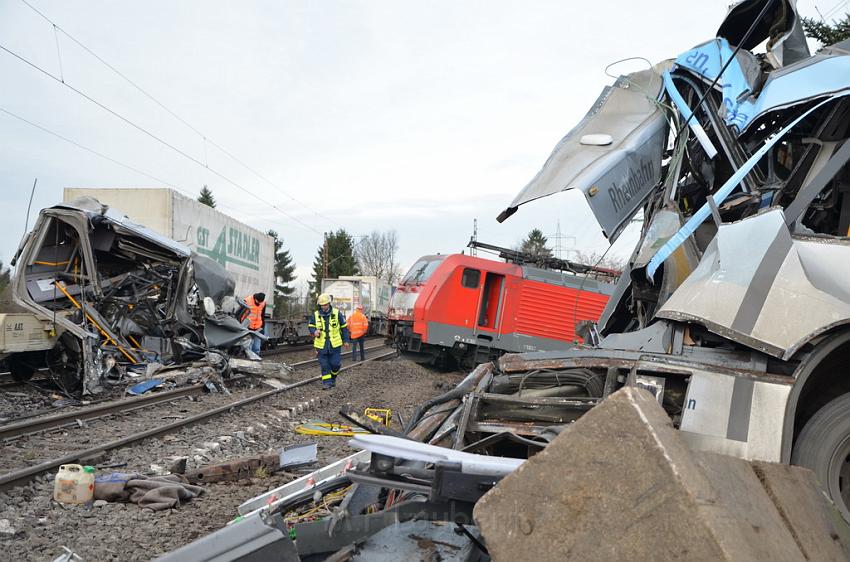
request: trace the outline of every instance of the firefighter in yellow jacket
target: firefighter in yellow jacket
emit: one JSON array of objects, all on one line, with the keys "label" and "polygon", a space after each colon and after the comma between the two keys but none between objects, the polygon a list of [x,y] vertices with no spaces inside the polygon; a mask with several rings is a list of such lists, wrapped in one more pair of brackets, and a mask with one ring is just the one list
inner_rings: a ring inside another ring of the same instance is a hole
[{"label": "firefighter in yellow jacket", "polygon": [[318,308],[314,313],[312,321],[308,326],[313,339],[321,369],[323,390],[334,388],[337,374],[341,367],[341,353],[343,344],[349,342],[349,332],[344,314],[340,311],[331,306],[331,299],[327,294],[321,293],[317,299]]}]

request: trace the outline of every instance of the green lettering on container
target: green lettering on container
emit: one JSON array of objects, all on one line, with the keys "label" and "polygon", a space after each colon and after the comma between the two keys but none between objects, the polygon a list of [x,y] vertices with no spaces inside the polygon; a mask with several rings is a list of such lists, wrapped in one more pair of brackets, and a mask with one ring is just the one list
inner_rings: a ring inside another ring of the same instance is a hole
[{"label": "green lettering on container", "polygon": [[207,256],[223,265],[230,263],[254,270],[259,270],[260,248],[260,240],[233,227],[223,227],[218,235],[212,248],[208,247],[211,239],[210,232],[206,227],[197,227],[197,244],[196,251],[200,254]]}]

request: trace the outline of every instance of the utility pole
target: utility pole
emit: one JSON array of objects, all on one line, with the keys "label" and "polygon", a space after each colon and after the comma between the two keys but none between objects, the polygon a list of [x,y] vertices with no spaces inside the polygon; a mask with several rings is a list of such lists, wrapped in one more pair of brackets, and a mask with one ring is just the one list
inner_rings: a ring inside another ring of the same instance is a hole
[{"label": "utility pole", "polygon": [[329,257],[328,236],[326,232],[324,236],[323,253],[323,279],[329,277]]},{"label": "utility pole", "polygon": [[[474,225],[472,239],[473,242],[477,242],[477,218],[474,218]],[[473,245],[472,245],[470,250],[470,254],[473,256],[477,256],[477,246]]]},{"label": "utility pole", "polygon": [[560,220],[558,220],[556,226],[556,256],[558,259],[562,259],[562,250],[561,237],[562,237],[560,225]]}]

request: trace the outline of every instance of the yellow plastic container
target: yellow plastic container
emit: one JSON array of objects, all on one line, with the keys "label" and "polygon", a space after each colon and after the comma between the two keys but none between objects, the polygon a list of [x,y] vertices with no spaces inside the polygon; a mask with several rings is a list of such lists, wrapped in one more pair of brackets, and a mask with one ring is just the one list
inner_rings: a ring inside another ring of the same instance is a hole
[{"label": "yellow plastic container", "polygon": [[84,504],[92,501],[94,492],[95,468],[90,466],[82,466],[77,464],[61,465],[55,479],[54,488],[54,499],[60,503],[71,504]]}]

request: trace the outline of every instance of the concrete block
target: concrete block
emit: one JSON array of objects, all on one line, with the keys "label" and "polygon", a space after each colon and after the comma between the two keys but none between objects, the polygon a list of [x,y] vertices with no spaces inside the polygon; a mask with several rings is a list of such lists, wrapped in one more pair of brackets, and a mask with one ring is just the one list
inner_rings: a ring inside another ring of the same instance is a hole
[{"label": "concrete block", "polygon": [[820,489],[814,472],[800,467],[762,462],[753,462],[752,468],[788,526],[796,543],[809,560],[850,560],[850,550],[848,546],[850,530],[835,507]]},{"label": "concrete block", "polygon": [[804,560],[803,555],[747,462],[716,455],[695,457],[654,398],[646,391],[626,387],[586,414],[481,499],[473,511],[493,560]]}]

